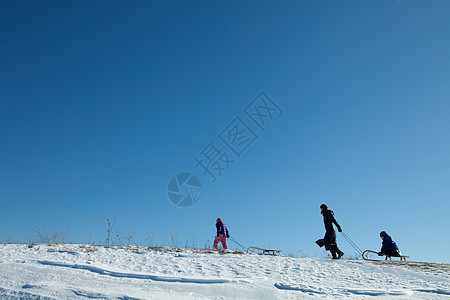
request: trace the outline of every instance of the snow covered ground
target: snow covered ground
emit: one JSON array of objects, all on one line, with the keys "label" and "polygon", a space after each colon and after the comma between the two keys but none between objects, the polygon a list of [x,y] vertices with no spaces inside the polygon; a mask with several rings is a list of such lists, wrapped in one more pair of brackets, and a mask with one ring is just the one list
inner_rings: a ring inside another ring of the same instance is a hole
[{"label": "snow covered ground", "polygon": [[30,249],[25,245],[0,245],[0,299],[303,299],[314,298],[337,299],[450,299],[450,266],[445,264],[422,264],[391,262],[374,263],[356,260],[336,260],[316,258],[296,258],[264,255],[201,253],[185,250],[180,252],[150,251],[137,247],[123,249],[99,247],[90,252],[78,245],[67,245],[54,247],[38,245]]}]

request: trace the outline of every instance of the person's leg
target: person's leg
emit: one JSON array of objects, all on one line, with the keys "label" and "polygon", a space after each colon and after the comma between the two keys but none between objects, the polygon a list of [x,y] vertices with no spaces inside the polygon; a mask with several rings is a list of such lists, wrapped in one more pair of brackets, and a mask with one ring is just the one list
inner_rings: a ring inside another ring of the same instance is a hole
[{"label": "person's leg", "polygon": [[400,250],[388,250],[390,251],[386,251],[386,255],[394,257],[400,257],[401,255],[399,251]]},{"label": "person's leg", "polygon": [[218,244],[220,240],[220,237],[215,237],[213,248],[216,249],[218,248]]},{"label": "person's leg", "polygon": [[325,234],[324,239],[325,249],[328,251],[330,251],[333,257],[333,258],[337,258],[336,253],[336,234],[334,230],[332,231],[327,231]]},{"label": "person's leg", "polygon": [[227,249],[227,243],[226,236],[223,236],[222,239],[221,243],[222,242],[223,249]]},{"label": "person's leg", "polygon": [[337,246],[336,244],[336,248],[337,252],[336,250],[337,254],[337,257],[338,259],[342,257],[344,254]]}]

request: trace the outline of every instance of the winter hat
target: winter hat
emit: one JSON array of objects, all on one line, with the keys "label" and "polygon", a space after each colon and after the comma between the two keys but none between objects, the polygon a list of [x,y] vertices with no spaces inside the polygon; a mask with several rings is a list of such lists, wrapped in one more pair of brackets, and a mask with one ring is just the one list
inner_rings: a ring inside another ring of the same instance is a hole
[{"label": "winter hat", "polygon": [[222,219],[220,218],[219,218],[215,221],[217,222],[215,223],[222,222]]},{"label": "winter hat", "polygon": [[326,204],[323,204],[319,207],[322,209],[327,210],[328,208]]},{"label": "winter hat", "polygon": [[381,231],[383,232],[380,232],[380,237],[384,237],[388,235],[387,234],[385,231]]}]

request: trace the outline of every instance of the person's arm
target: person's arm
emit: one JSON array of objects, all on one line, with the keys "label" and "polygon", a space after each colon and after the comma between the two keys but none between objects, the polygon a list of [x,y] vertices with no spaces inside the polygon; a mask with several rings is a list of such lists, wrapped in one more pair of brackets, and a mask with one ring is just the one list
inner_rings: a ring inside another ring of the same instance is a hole
[{"label": "person's arm", "polygon": [[394,243],[391,237],[390,236],[386,236],[383,241],[384,246],[385,248],[385,252],[389,249],[390,249],[394,246],[395,248]]},{"label": "person's arm", "polygon": [[334,214],[332,214],[332,221],[336,226],[338,230],[338,232],[342,232],[341,226],[340,226],[334,217]]},{"label": "person's arm", "polygon": [[228,229],[226,229],[226,237],[229,238],[230,237]]},{"label": "person's arm", "polygon": [[387,247],[389,243],[389,239],[387,236],[383,238],[381,252],[380,250],[380,254],[385,254],[386,252]]},{"label": "person's arm", "polygon": [[220,233],[220,227],[219,223],[220,222],[216,223],[217,235],[215,236],[219,237]]}]

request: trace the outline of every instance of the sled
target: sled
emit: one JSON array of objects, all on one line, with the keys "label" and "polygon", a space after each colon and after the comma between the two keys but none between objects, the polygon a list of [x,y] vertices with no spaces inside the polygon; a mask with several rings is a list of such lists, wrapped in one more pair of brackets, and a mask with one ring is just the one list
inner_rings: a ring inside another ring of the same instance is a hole
[{"label": "sled", "polygon": [[[377,261],[373,259],[371,259],[369,257],[369,253],[372,253],[378,255],[378,252],[377,252],[370,250],[365,250],[362,254],[363,259],[365,260],[372,261]],[[383,255],[385,256],[385,260],[391,260],[393,256],[394,257],[399,257],[400,259],[400,261],[405,261],[406,263],[406,258],[409,258],[409,256],[401,255],[402,256],[397,256]]]},{"label": "sled", "polygon": [[247,248],[247,253],[249,253],[250,249],[252,249],[252,253],[255,253],[255,250],[259,250],[263,252],[263,254],[267,254],[266,253],[274,255],[281,255],[279,254],[283,251],[281,250],[270,250],[257,247],[252,247],[254,246]]}]

